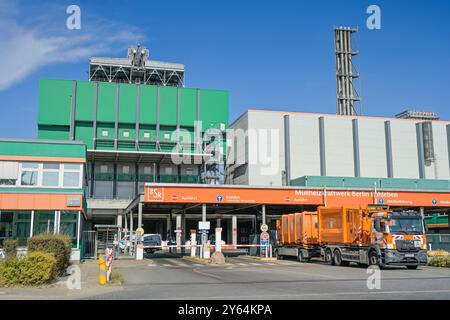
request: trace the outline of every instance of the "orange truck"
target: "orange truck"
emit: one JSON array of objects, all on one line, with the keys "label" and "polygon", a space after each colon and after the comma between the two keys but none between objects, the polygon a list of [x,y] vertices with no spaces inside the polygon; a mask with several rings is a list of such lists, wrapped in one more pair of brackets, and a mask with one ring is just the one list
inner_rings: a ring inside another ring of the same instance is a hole
[{"label": "orange truck", "polygon": [[304,230],[296,228],[294,219],[294,229],[290,228],[289,215],[283,215],[279,223],[280,235],[278,243],[277,254],[281,258],[285,255],[295,256],[294,248],[297,248],[297,257],[299,261],[309,260],[310,257],[317,256],[317,248],[320,248],[320,256],[327,264],[342,265],[347,265],[352,262],[364,265],[377,265],[381,267],[392,265],[405,266],[409,269],[416,269],[419,265],[427,263],[425,228],[423,218],[418,212],[410,211],[393,212],[386,206],[369,206],[365,208],[329,207],[319,207],[317,213],[307,212],[307,216],[317,216],[316,230],[307,229],[308,239],[304,237]]}]

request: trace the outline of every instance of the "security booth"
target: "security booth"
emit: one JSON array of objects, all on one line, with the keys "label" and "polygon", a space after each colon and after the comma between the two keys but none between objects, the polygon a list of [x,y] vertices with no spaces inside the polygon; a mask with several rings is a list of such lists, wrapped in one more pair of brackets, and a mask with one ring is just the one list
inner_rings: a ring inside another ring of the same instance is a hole
[{"label": "security booth", "polygon": [[86,217],[86,200],[84,196],[84,188],[86,184],[86,147],[83,143],[42,140],[21,140],[1,139],[0,144],[0,248],[6,239],[18,239],[20,250],[25,250],[28,238],[42,233],[63,234],[69,235],[72,239],[72,260],[80,260],[80,236]]}]

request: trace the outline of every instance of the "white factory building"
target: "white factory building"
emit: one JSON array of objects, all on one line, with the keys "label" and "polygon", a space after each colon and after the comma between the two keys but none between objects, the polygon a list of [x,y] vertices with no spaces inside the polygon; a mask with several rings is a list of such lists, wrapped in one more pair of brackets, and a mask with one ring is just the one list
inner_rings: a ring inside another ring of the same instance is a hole
[{"label": "white factory building", "polygon": [[344,116],[340,115],[258,110],[249,109],[229,126],[235,132],[243,131],[247,134],[244,140],[228,135],[228,162],[225,172],[225,182],[231,184],[270,186],[286,185],[286,181],[290,181],[307,176],[387,178],[428,179],[450,179],[449,161],[450,125],[449,121],[408,119],[361,116]]}]

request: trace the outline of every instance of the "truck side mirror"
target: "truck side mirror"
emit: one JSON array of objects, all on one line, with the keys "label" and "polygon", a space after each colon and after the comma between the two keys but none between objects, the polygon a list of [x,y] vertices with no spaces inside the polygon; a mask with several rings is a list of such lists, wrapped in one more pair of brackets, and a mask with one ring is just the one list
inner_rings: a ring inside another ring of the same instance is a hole
[{"label": "truck side mirror", "polygon": [[374,222],[374,227],[377,232],[381,232],[381,226],[380,219],[378,218],[376,218]]}]

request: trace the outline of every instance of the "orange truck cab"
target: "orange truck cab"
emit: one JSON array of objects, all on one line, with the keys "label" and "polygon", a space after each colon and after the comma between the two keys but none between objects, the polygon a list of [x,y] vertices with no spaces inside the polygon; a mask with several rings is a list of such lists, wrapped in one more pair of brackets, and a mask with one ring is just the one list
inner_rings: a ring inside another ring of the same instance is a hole
[{"label": "orange truck cab", "polygon": [[410,269],[416,269],[419,265],[427,263],[425,226],[422,217],[418,212],[411,211],[391,212],[387,206],[370,206],[366,208],[351,208],[341,207],[331,208],[319,207],[318,211],[319,219],[319,241],[322,249],[322,253],[325,261],[331,264],[346,265],[352,261],[360,264],[377,265],[381,267],[391,265],[405,266]]},{"label": "orange truck cab", "polygon": [[370,205],[365,208],[333,207],[319,207],[317,212],[305,212],[283,215],[277,223],[278,236],[278,244],[276,250],[277,257],[281,259],[285,256],[294,256],[300,261],[307,261],[313,257],[321,257],[325,262],[335,265],[347,265],[352,262],[364,265],[377,265],[381,267],[392,265],[405,266],[410,269],[416,269],[419,265],[427,263],[425,227],[424,220],[420,213],[412,211],[393,212],[386,206]]}]

